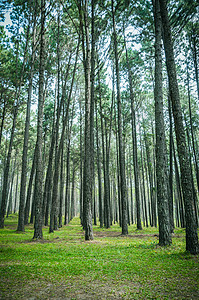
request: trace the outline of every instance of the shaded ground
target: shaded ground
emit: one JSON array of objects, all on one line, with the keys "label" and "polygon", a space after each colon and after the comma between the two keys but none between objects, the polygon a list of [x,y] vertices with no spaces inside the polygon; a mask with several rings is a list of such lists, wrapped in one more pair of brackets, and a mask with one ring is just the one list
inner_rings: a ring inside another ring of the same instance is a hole
[{"label": "shaded ground", "polygon": [[[32,300],[63,299],[80,299],[85,300],[89,299],[96,300],[111,299],[109,300],[130,299],[158,299],[199,300],[199,293],[196,285],[195,290],[190,290],[187,294],[188,282],[186,286],[178,278],[180,288],[172,293],[172,296],[166,289],[162,290],[161,286],[154,286],[152,291],[151,286],[152,282],[145,282],[145,286],[138,281],[138,277],[133,281],[124,281],[118,280],[114,281],[106,279],[102,282],[97,280],[93,281],[86,280],[83,278],[70,278],[66,281],[51,283],[44,281],[43,282],[34,280],[28,281],[26,285],[21,286],[20,284],[13,289],[6,291],[8,292],[8,296],[0,294],[0,299],[11,299]],[[148,284],[148,291],[145,289]],[[164,284],[167,285],[167,279]]]},{"label": "shaded ground", "polygon": [[199,299],[199,280],[198,255],[193,256],[185,252],[185,236],[183,230],[177,229],[173,237],[173,246],[163,248],[158,246],[158,229],[146,229],[141,232],[131,227],[127,237],[121,235],[121,230],[116,226],[108,230],[94,227],[94,241],[84,241],[84,233],[79,225],[75,223],[64,227],[52,234],[48,234],[48,227],[44,228],[44,241],[32,240],[33,232],[33,225],[29,226],[24,234],[16,234],[16,224],[7,224],[4,230],[0,230],[0,299],[5,300],[9,299],[32,300],[45,300],[49,299],[60,300],[90,299],[94,300],[141,299],[163,299],[194,300]]}]

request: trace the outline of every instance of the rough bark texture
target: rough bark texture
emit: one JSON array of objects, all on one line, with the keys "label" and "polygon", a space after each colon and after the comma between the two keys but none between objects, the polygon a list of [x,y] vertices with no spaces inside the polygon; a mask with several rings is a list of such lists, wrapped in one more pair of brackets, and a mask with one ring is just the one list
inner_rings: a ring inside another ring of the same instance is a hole
[{"label": "rough bark texture", "polygon": [[113,29],[114,49],[115,60],[116,72],[116,76],[117,96],[117,100],[118,120],[118,129],[119,149],[119,162],[120,168],[121,188],[121,194],[122,214],[122,233],[123,235],[127,235],[128,233],[127,218],[127,199],[126,186],[125,165],[125,156],[123,140],[122,133],[122,118],[121,103],[120,88],[119,67],[119,63],[117,45],[117,38],[115,22],[115,13],[114,9],[113,0],[112,1],[112,15]]},{"label": "rough bark texture", "polygon": [[159,0],[162,21],[166,62],[169,82],[169,86],[172,104],[172,107],[175,125],[175,129],[177,144],[178,153],[180,165],[182,186],[185,208],[186,230],[186,250],[193,254],[199,253],[199,248],[197,230],[196,223],[193,212],[193,195],[191,179],[191,174],[189,162],[188,153],[185,136],[180,100],[178,85],[177,80],[175,63],[174,58],[173,46],[170,26],[167,8],[166,0]]},{"label": "rough bark texture", "polygon": [[[83,1],[83,6],[79,5],[80,27],[82,40],[83,60],[84,64],[85,86],[85,130],[84,149],[85,151],[83,177],[83,224],[85,231],[85,240],[93,240],[92,214],[91,207],[92,200],[91,171],[90,173],[91,167],[91,158],[90,160],[91,152],[91,138],[90,140],[91,133],[90,128],[91,110],[90,112],[91,106],[91,85],[90,74],[91,66],[90,45],[89,36],[88,13],[88,5],[87,0]],[[82,11],[84,16],[84,25],[82,18]]]},{"label": "rough bark texture", "polygon": [[168,102],[169,120],[170,129],[169,138],[169,164],[170,162],[169,169],[169,181],[170,195],[169,208],[170,214],[170,218],[171,232],[173,232],[174,226],[174,219],[173,202],[173,143],[172,145],[173,137],[173,124],[172,119],[171,102],[170,95],[168,95]]},{"label": "rough bark texture", "polygon": [[43,239],[42,226],[42,207],[43,173],[43,167],[42,169],[43,163],[42,159],[43,139],[43,117],[44,95],[44,80],[45,58],[45,39],[44,35],[45,29],[45,0],[41,0],[41,24],[40,47],[40,54],[39,77],[39,81],[38,104],[38,108],[37,131],[37,135],[36,158],[36,166],[35,189],[35,215],[34,234],[33,239]]},{"label": "rough bark texture", "polygon": [[155,105],[155,118],[156,140],[156,167],[157,189],[158,218],[159,226],[159,244],[162,246],[170,245],[172,241],[171,242],[170,224],[168,202],[168,187],[167,183],[168,179],[167,166],[167,157],[166,159],[167,152],[166,145],[165,130],[163,108],[162,78],[162,64],[161,33],[161,18],[159,6],[159,1],[155,0],[154,10],[155,30],[155,87],[154,91]]}]

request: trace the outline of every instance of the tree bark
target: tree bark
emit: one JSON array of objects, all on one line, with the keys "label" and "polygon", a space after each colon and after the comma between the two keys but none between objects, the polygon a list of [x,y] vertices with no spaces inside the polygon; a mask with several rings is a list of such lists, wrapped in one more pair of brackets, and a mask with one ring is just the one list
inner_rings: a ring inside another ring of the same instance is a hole
[{"label": "tree bark", "polygon": [[[91,171],[91,129],[90,125],[91,119],[91,80],[90,76],[91,68],[90,43],[89,38],[88,11],[88,4],[87,0],[84,0],[81,8],[81,2],[79,6],[80,28],[82,40],[83,60],[84,66],[85,88],[85,133],[84,146],[85,154],[84,158],[83,183],[83,224],[85,231],[85,240],[93,240],[92,214],[91,208],[92,200],[92,183],[90,169]],[[82,18],[82,11],[84,16],[84,25]]]},{"label": "tree bark", "polygon": [[162,34],[161,29],[161,18],[159,4],[159,0],[155,0],[154,7],[155,34],[155,86],[154,90],[155,106],[156,145],[156,167],[157,189],[158,218],[159,226],[159,246],[166,246],[172,244],[171,236],[168,201],[168,195],[169,197],[167,186],[168,179],[167,166],[167,157],[166,159],[167,152],[166,145],[165,130],[163,108],[162,78],[162,59],[161,38]]},{"label": "tree bark", "polygon": [[39,82],[38,103],[38,107],[37,130],[37,135],[36,158],[36,164],[35,187],[35,215],[34,234],[33,239],[43,239],[42,226],[42,207],[43,175],[43,163],[42,159],[43,139],[43,117],[44,95],[44,81],[45,59],[45,16],[46,11],[45,6],[45,0],[41,0],[41,22],[40,45],[40,54],[39,77]]},{"label": "tree bark", "polygon": [[185,136],[185,132],[183,122],[180,99],[178,86],[176,72],[171,31],[170,26],[167,8],[167,4],[166,0],[159,0],[162,21],[165,53],[167,70],[169,82],[169,86],[172,104],[172,107],[175,125],[175,129],[177,144],[178,153],[180,164],[183,195],[185,207],[186,229],[186,250],[193,254],[197,254],[199,251],[198,235],[197,232],[196,221],[193,212],[193,193],[191,179],[191,174],[189,162],[187,146]]},{"label": "tree bark", "polygon": [[120,88],[119,67],[118,51],[117,42],[117,38],[115,22],[115,14],[113,0],[111,1],[112,7],[112,20],[113,30],[114,52],[115,59],[116,73],[116,78],[117,94],[117,98],[118,120],[118,127],[119,149],[119,163],[120,167],[121,189],[121,194],[122,216],[122,234],[124,235],[128,235],[127,216],[127,199],[126,186],[125,165],[125,156],[123,139],[122,132],[122,114],[121,101]]}]

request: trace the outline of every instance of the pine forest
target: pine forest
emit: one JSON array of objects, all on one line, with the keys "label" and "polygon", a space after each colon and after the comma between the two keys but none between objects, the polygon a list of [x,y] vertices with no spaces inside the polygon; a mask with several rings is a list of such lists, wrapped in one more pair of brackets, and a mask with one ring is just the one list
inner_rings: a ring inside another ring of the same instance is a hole
[{"label": "pine forest", "polygon": [[[2,0],[0,4],[0,224],[0,299],[199,299],[198,262],[199,246],[198,237],[199,215],[199,4],[197,0],[34,0]],[[153,255],[159,255],[159,260],[153,260]]]}]

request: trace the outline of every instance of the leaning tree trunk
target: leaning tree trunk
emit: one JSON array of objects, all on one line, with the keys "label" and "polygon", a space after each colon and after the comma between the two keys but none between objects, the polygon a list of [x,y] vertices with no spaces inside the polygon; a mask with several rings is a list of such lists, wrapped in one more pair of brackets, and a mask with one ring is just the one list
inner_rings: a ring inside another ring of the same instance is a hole
[{"label": "leaning tree trunk", "polygon": [[174,57],[172,38],[167,7],[167,0],[159,0],[162,21],[165,53],[167,70],[169,82],[169,86],[172,104],[172,107],[175,125],[175,129],[179,159],[181,172],[181,176],[183,195],[185,207],[186,229],[186,250],[193,254],[197,254],[199,251],[199,247],[197,229],[196,222],[193,211],[193,193],[191,179],[191,174],[189,162],[187,146],[185,136],[180,99]]}]

